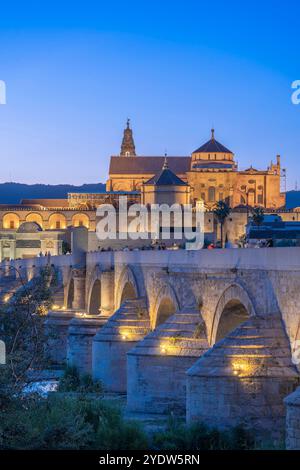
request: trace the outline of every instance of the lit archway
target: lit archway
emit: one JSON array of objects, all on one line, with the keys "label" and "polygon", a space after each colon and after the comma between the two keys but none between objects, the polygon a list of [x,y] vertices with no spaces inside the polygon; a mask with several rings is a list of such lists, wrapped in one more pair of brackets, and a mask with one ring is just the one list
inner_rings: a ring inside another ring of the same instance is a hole
[{"label": "lit archway", "polygon": [[156,316],[156,326],[158,326],[166,322],[167,319],[176,312],[176,307],[173,301],[168,297],[164,297],[161,301],[158,308]]},{"label": "lit archway", "polygon": [[246,290],[240,284],[232,284],[224,290],[219,299],[215,312],[212,325],[210,331],[210,340],[209,342],[211,346],[221,339],[240,324],[247,320],[250,316],[255,315],[255,310],[252,302]]},{"label": "lit archway", "polygon": [[137,294],[134,286],[131,282],[127,281],[124,286],[122,292],[120,304],[127,300],[131,300],[137,298]]},{"label": "lit archway", "polygon": [[138,284],[136,280],[135,276],[132,270],[129,266],[125,266],[117,282],[117,287],[115,299],[115,304],[118,309],[124,301],[138,298],[140,294],[139,291]]},{"label": "lit archway", "polygon": [[76,227],[83,226],[87,228],[89,228],[90,222],[89,218],[86,214],[82,213],[76,213],[72,218],[72,226]]},{"label": "lit archway", "polygon": [[26,216],[26,222],[34,222],[38,224],[42,229],[43,227],[43,220],[41,215],[37,213],[31,213]]},{"label": "lit archway", "polygon": [[154,329],[159,325],[163,323],[172,315],[179,310],[179,303],[177,297],[173,288],[168,284],[166,284],[161,288],[156,297],[153,306],[150,310],[151,323],[151,327]]},{"label": "lit archway", "polygon": [[66,218],[63,214],[59,213],[53,213],[49,218],[48,225],[49,223],[49,229],[52,230],[61,230],[66,228]]},{"label": "lit archway", "polygon": [[89,305],[89,313],[94,315],[98,315],[100,313],[101,301],[101,283],[99,279],[96,279],[94,283],[90,294]]},{"label": "lit archway", "polygon": [[13,230],[14,229],[18,229],[20,224],[20,219],[18,215],[14,213],[6,213],[3,217],[3,228],[5,229],[9,229]]},{"label": "lit archway", "polygon": [[235,329],[239,325],[244,322],[249,318],[249,314],[245,306],[237,299],[233,299],[227,303],[221,315],[217,330],[216,337],[216,343],[222,339]]},{"label": "lit archway", "polygon": [[72,309],[74,298],[74,282],[73,277],[70,281],[68,288],[67,299],[67,307],[68,309]]}]

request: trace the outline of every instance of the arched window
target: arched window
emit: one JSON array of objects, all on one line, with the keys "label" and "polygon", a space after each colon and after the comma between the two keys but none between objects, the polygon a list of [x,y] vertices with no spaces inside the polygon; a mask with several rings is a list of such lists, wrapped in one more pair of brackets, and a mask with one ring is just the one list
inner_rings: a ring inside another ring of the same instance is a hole
[{"label": "arched window", "polygon": [[20,224],[20,220],[18,215],[14,213],[8,213],[3,216],[3,228],[6,229],[18,229]]},{"label": "arched window", "polygon": [[208,192],[208,198],[209,202],[215,202],[215,187],[209,187]]},{"label": "arched window", "polygon": [[87,214],[81,213],[77,213],[79,214],[75,214],[72,218],[72,224],[74,227],[78,227],[83,226],[87,228],[89,228],[89,216],[88,218]]},{"label": "arched window", "polygon": [[66,227],[66,218],[63,214],[59,213],[54,213],[50,215],[48,223],[49,224],[49,228],[50,230],[54,230],[56,229],[58,230],[67,228]]}]

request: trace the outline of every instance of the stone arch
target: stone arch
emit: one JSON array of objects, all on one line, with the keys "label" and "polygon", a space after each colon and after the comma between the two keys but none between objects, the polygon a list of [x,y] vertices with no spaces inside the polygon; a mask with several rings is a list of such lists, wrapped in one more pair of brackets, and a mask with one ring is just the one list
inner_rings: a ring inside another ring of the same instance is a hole
[{"label": "stone arch", "polygon": [[18,229],[20,224],[20,217],[15,213],[11,213],[13,212],[4,214],[2,221],[4,230],[5,229]]},{"label": "stone arch", "polygon": [[248,294],[244,288],[238,284],[232,284],[224,290],[218,302],[215,312],[209,342],[211,346],[231,331],[232,331],[240,324],[247,320],[251,316],[255,315],[253,304]]},{"label": "stone arch", "polygon": [[38,224],[42,229],[43,227],[43,220],[42,216],[38,213],[34,212],[30,212],[32,213],[27,214],[26,218],[26,222],[34,222]]},{"label": "stone arch", "polygon": [[91,286],[89,295],[88,300],[88,313],[94,315],[98,315],[100,314],[101,302],[101,282],[99,278],[96,278],[92,284]]},{"label": "stone arch", "polygon": [[151,316],[151,324],[152,328],[156,328],[159,325],[163,323],[172,315],[179,309],[179,302],[177,298],[176,294],[172,287],[168,284],[161,288],[155,300]]},{"label": "stone arch", "polygon": [[90,224],[90,220],[87,214],[83,213],[77,213],[73,215],[72,220],[72,226],[76,227],[83,226],[87,228],[88,229]]},{"label": "stone arch", "polygon": [[58,230],[65,229],[67,225],[66,218],[64,214],[60,213],[52,213],[49,218],[48,221],[49,229],[52,230]]},{"label": "stone arch", "polygon": [[71,277],[68,284],[67,290],[66,301],[67,307],[68,309],[72,309],[72,307],[74,299],[74,281],[73,277]]},{"label": "stone arch", "polygon": [[129,266],[126,266],[121,274],[118,282],[117,283],[118,287],[116,297],[116,305],[118,309],[122,303],[126,300],[137,298],[140,296],[138,285],[134,274],[132,270]]}]

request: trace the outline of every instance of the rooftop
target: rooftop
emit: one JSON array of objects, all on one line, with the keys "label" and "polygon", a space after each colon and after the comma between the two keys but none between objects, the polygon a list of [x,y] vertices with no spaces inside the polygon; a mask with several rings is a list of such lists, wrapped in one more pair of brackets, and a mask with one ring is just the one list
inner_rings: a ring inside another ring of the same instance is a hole
[{"label": "rooftop", "polygon": [[232,154],[234,153],[217,141],[214,136],[214,129],[212,129],[211,132],[211,139],[194,151],[193,153],[228,153]]}]

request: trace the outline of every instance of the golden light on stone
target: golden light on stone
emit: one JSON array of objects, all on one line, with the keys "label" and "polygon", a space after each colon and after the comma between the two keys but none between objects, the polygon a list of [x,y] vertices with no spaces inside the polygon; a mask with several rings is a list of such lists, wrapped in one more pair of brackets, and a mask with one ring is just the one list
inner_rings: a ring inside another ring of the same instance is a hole
[{"label": "golden light on stone", "polygon": [[123,341],[125,341],[129,339],[130,338],[130,334],[128,330],[121,329],[120,328],[119,333]]},{"label": "golden light on stone", "polygon": [[236,359],[232,361],[232,365],[233,375],[241,377],[242,376],[250,375],[253,369],[250,364],[244,361],[238,360],[237,361]]}]

